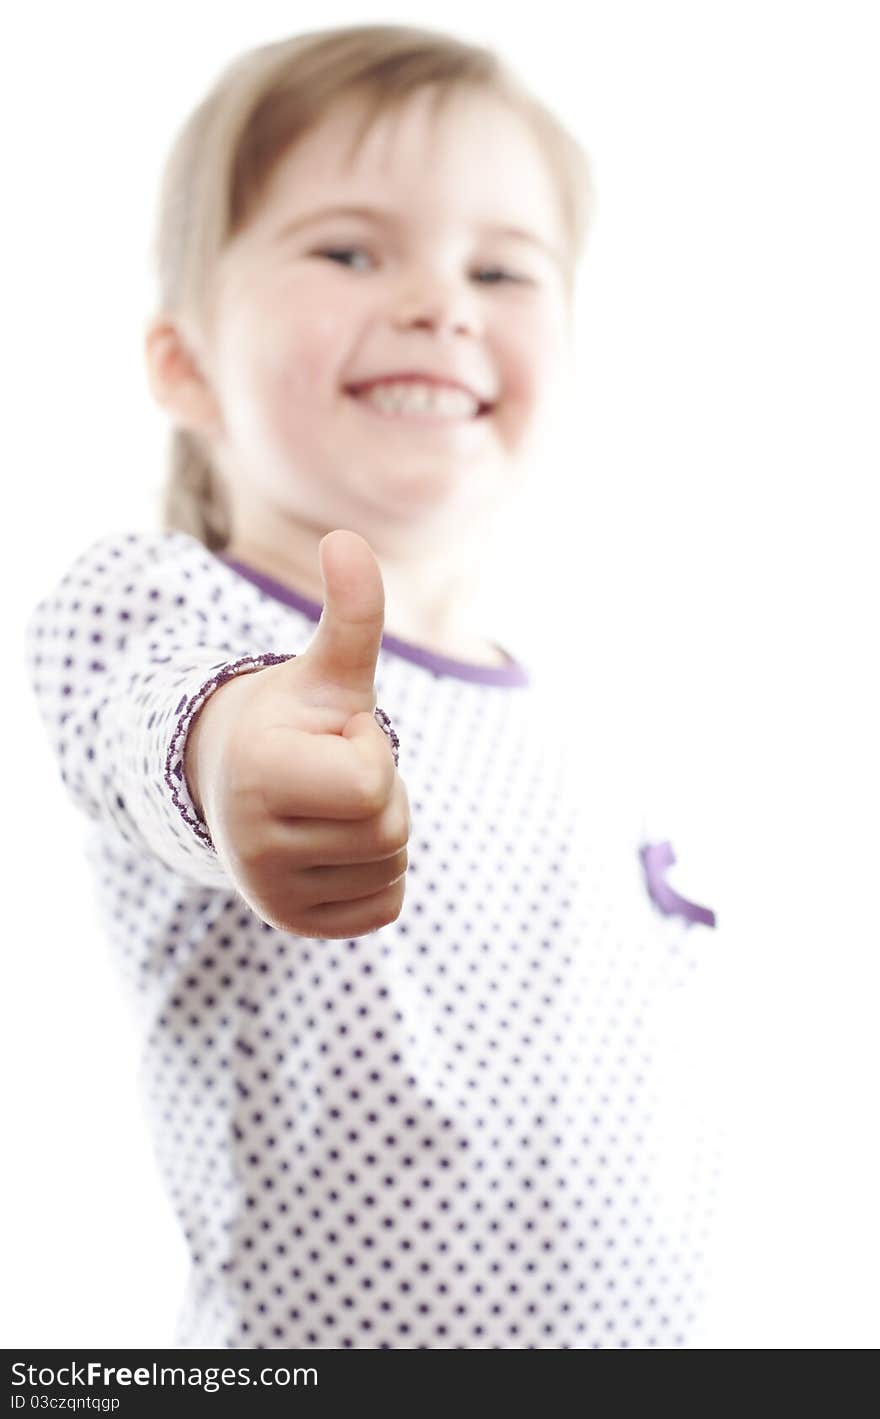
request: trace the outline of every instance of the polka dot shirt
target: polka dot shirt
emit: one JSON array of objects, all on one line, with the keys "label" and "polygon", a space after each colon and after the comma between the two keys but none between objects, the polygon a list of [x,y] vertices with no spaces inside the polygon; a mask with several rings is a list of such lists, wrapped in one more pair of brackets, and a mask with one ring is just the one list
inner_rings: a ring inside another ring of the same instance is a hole
[{"label": "polka dot shirt", "polygon": [[694,1344],[706,1278],[705,1250],[718,1178],[717,1140],[700,1111],[664,1094],[663,1002],[684,999],[715,941],[713,912],[679,897],[664,879],[670,844],[641,841],[628,818],[571,771],[561,735],[527,669],[513,658],[494,668],[443,657],[385,633],[376,671],[377,709],[407,788],[412,819],[405,901],[397,921],[361,937],[336,940],[296,936],[265,924],[237,893],[188,794],[182,768],[187,729],[204,698],[226,679],[306,651],[322,607],[178,531],[107,534],[83,553],[28,619],[26,652],[32,686],[68,795],[90,822],[88,849],[103,924],[142,1033],[141,1093],[158,1163],[192,1258],[174,1341],[181,1348],[673,1348]]}]

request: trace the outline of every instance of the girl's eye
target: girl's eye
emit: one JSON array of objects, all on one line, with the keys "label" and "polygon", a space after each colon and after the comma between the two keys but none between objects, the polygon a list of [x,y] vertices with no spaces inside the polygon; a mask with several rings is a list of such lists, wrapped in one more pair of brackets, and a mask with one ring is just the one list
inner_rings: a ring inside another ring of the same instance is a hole
[{"label": "girl's eye", "polygon": [[[501,268],[482,268],[477,274],[481,277],[488,277],[493,278],[488,284],[496,284],[500,281],[504,281],[522,284],[531,284],[529,278],[516,275]],[[352,248],[325,248],[312,253],[315,255],[324,256],[332,260],[337,260],[348,266],[347,257],[358,254],[367,255],[364,248],[356,247]]]},{"label": "girl's eye", "polygon": [[495,276],[507,281],[518,283],[528,283],[527,278],[521,277],[505,271],[500,268],[484,268],[481,274]]},{"label": "girl's eye", "polygon": [[330,248],[319,250],[313,254],[318,255],[325,256],[332,259],[344,258],[357,252],[363,253],[364,248]]}]

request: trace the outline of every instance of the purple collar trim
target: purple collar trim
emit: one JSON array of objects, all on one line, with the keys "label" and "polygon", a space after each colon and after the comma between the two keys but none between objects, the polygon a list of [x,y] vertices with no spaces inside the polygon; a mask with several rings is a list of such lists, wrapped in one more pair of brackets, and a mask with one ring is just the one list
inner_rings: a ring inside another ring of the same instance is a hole
[{"label": "purple collar trim", "polygon": [[675,863],[676,859],[671,843],[667,841],[659,843],[640,846],[640,854],[646,877],[649,895],[654,902],[665,915],[680,914],[690,922],[701,922],[713,928],[716,924],[716,915],[711,910],[688,901],[675,892],[663,878],[665,868]]},{"label": "purple collar trim", "polygon": [[[507,666],[484,666],[456,659],[423,648],[414,643],[386,632],[382,636],[382,649],[410,661],[439,675],[446,675],[480,684],[507,687],[525,687],[532,684],[531,676],[524,666],[509,656]],[[267,595],[304,613],[317,624],[323,608],[320,604],[267,575],[237,560],[215,551],[214,557],[230,569],[251,582]]]}]

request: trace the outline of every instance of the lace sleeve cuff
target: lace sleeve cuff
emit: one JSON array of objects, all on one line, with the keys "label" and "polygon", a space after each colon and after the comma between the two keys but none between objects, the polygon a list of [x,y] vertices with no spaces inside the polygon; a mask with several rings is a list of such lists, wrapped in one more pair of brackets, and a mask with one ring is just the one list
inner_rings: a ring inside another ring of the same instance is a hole
[{"label": "lace sleeve cuff", "polygon": [[[198,814],[187,787],[184,769],[184,756],[188,731],[196,715],[213,692],[234,676],[285,662],[295,655],[267,653],[259,656],[247,656],[222,667],[190,697],[181,699],[174,712],[178,717],[171,738],[165,764],[165,782],[170,791],[173,802],[184,820],[199,839],[216,852],[206,824]],[[377,706],[374,715],[389,741],[396,768],[399,761],[399,739],[387,714]]]}]

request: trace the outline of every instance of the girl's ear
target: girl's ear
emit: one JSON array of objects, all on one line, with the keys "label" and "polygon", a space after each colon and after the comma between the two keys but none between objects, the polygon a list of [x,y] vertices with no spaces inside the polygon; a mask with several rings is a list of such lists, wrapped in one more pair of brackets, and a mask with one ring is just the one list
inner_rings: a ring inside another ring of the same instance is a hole
[{"label": "girl's ear", "polygon": [[198,433],[207,434],[218,432],[220,425],[220,412],[213,390],[179,324],[170,317],[160,316],[150,320],[145,333],[145,357],[150,388],[157,402],[170,416],[175,424]]}]

